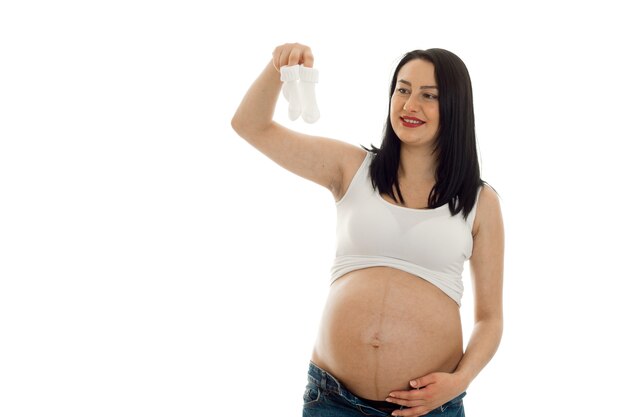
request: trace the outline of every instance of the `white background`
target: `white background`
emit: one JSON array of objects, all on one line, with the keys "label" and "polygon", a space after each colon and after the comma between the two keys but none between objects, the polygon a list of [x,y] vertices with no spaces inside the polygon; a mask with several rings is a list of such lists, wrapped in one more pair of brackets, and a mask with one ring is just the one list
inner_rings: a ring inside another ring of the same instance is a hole
[{"label": "white background", "polygon": [[[274,119],[292,129],[362,145],[380,145],[390,79],[397,60],[408,50],[441,47],[461,56],[472,77],[482,177],[499,191],[505,224],[505,331],[498,353],[471,385],[464,401],[467,416],[604,415],[622,409],[624,362],[624,199],[624,30],[616,2],[376,2],[227,2],[121,1],[3,1],[0,6],[0,416],[205,416],[230,415],[300,416],[308,363],[328,289],[329,271],[334,254],[335,206],[330,192],[281,168],[235,134],[229,121],[251,83],[265,67],[275,46],[291,41],[311,45],[321,77],[316,91],[322,119],[313,125],[287,119],[287,103],[281,96]],[[466,343],[472,327],[472,293],[467,262],[462,313]]]}]

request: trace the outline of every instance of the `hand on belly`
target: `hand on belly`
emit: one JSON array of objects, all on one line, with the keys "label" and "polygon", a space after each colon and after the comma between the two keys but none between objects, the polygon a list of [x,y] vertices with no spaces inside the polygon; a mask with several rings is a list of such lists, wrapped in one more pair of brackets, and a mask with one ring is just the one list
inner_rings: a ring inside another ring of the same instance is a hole
[{"label": "hand on belly", "polygon": [[312,359],[317,365],[330,372],[349,390],[360,397],[383,401],[391,391],[411,389],[409,381],[432,372],[452,372],[462,357],[462,336],[459,312],[455,302],[433,285],[413,275],[390,268],[378,267],[354,271],[333,283],[323,315],[318,338]]}]

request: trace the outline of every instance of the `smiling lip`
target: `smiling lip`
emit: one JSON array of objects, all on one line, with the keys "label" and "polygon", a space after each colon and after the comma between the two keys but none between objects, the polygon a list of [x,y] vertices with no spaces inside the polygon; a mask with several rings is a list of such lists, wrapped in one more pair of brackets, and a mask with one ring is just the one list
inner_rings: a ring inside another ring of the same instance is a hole
[{"label": "smiling lip", "polygon": [[[414,128],[422,126],[422,125],[426,123],[420,119],[413,117],[401,117],[401,119],[403,126],[407,127]],[[405,119],[419,122],[421,123],[412,123],[405,121]]]}]

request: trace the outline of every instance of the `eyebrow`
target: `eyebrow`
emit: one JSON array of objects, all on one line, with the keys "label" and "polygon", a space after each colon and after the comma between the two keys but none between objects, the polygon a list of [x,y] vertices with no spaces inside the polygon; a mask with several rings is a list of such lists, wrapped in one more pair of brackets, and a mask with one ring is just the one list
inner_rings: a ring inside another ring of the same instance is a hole
[{"label": "eyebrow", "polygon": [[[421,86],[420,89],[438,89],[438,87],[436,86]],[[399,79],[398,81],[399,83],[403,83],[408,85],[411,86],[411,84],[410,82],[403,79]]]}]

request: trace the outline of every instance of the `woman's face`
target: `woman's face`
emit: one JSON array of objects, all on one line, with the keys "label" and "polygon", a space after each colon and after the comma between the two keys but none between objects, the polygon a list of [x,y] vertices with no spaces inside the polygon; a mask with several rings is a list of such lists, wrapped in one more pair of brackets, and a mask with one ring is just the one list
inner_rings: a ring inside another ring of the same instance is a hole
[{"label": "woman's face", "polygon": [[439,112],[438,91],[435,76],[434,65],[426,60],[415,59],[408,62],[399,70],[394,92],[391,99],[390,114],[391,125],[399,139],[403,142],[403,146],[425,146],[429,148],[434,146],[435,138],[439,128]]}]

